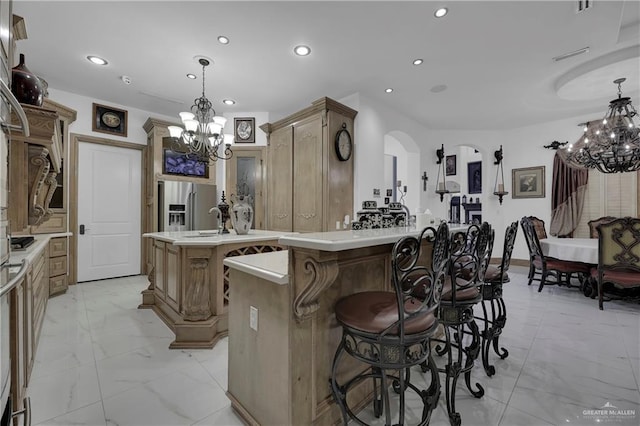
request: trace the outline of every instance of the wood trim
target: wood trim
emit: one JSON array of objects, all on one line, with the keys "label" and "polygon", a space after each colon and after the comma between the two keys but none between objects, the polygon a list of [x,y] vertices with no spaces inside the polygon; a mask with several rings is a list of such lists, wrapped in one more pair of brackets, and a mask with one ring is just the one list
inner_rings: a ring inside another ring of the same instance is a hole
[{"label": "wood trim", "polygon": [[[147,169],[147,145],[121,141],[79,134],[71,133],[69,139],[69,159],[66,167],[69,174],[69,227],[71,234],[69,244],[69,284],[77,284],[77,251],[78,207],[78,146],[79,142],[83,142],[117,147],[129,149],[141,150],[141,183],[140,212],[141,230],[146,229],[145,202],[145,193],[147,175],[145,172]],[[146,244],[141,244],[140,268],[141,272],[145,270],[144,263],[146,256]]]},{"label": "wood trim", "polygon": [[324,97],[312,102],[311,106],[301,110],[282,119],[273,123],[266,123],[258,127],[268,134],[280,128],[293,125],[312,114],[328,110],[334,111],[351,119],[354,119],[358,112],[328,97]]}]

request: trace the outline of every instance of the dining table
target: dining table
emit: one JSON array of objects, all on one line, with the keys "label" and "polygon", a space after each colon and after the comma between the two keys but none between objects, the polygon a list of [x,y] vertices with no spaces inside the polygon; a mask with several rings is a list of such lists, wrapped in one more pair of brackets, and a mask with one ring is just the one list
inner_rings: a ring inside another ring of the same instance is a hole
[{"label": "dining table", "polygon": [[565,238],[549,237],[540,240],[541,249],[544,255],[563,260],[581,262],[594,265],[598,265],[598,239],[586,238]]}]

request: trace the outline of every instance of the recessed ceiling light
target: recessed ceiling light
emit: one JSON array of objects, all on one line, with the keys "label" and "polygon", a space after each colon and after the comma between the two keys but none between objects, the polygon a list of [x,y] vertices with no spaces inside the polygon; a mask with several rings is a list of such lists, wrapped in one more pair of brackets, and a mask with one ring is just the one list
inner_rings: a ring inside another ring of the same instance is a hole
[{"label": "recessed ceiling light", "polygon": [[190,74],[186,74],[187,78],[192,79],[196,79],[197,77],[196,75],[189,73]]},{"label": "recessed ceiling light", "polygon": [[228,105],[233,105],[237,102],[235,100],[229,99],[224,99],[223,102],[223,104]]},{"label": "recessed ceiling light", "polygon": [[435,11],[434,16],[437,18],[441,18],[445,16],[448,12],[448,9],[446,8],[440,8]]},{"label": "recessed ceiling light", "polygon": [[299,56],[306,56],[310,54],[311,50],[308,46],[303,45],[299,45],[294,48],[294,53]]},{"label": "recessed ceiling light", "polygon": [[386,94],[387,93],[389,93],[393,92],[393,88],[389,88],[385,89]]},{"label": "recessed ceiling light", "polygon": [[413,65],[421,65],[423,63],[423,59],[416,59],[413,61]]},{"label": "recessed ceiling light", "polygon": [[89,55],[91,56],[87,56],[87,59],[91,62],[98,65],[106,65],[109,63],[104,59],[100,57],[96,56]]},{"label": "recessed ceiling light", "polygon": [[230,41],[228,37],[224,36],[220,36],[216,39],[218,39],[219,43],[224,44],[229,44]]}]

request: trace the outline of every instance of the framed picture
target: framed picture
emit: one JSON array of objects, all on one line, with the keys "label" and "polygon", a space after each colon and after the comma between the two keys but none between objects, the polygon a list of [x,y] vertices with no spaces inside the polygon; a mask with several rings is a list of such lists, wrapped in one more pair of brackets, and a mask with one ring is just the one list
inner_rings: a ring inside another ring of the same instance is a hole
[{"label": "framed picture", "polygon": [[445,174],[448,176],[452,175],[456,175],[456,155],[448,155],[447,157],[446,155],[445,170]]},{"label": "framed picture", "polygon": [[255,143],[255,118],[239,118],[235,117],[234,120],[234,143]]},{"label": "framed picture", "polygon": [[93,103],[92,131],[97,132],[105,133],[118,136],[127,137],[127,111],[99,104]]},{"label": "framed picture", "polygon": [[545,166],[536,166],[538,167],[521,168],[512,170],[512,198],[545,198]]},{"label": "framed picture", "polygon": [[482,161],[476,161],[467,163],[468,181],[468,190],[469,194],[477,194],[482,193],[482,174],[481,169]]}]

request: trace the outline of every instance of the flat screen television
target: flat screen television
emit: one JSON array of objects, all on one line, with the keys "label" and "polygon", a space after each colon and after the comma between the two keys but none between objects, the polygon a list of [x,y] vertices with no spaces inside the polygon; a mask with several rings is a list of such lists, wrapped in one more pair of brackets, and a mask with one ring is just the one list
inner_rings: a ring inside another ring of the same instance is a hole
[{"label": "flat screen television", "polygon": [[170,149],[164,149],[163,156],[163,174],[186,176],[191,176],[207,178],[209,177],[209,170],[208,163],[200,161],[189,155],[181,152],[177,152]]}]

